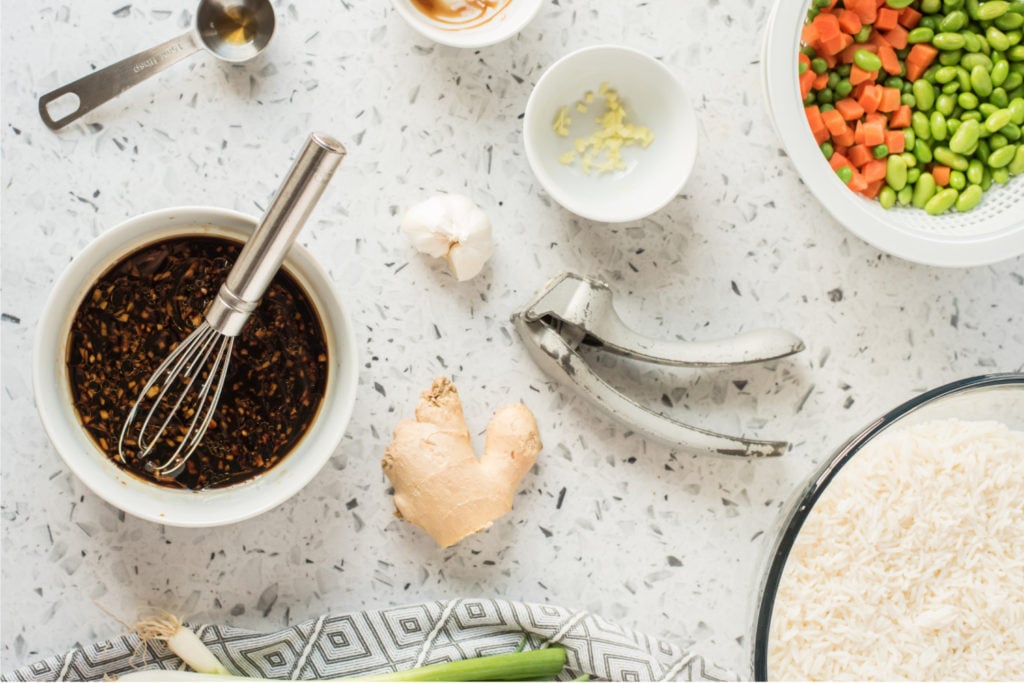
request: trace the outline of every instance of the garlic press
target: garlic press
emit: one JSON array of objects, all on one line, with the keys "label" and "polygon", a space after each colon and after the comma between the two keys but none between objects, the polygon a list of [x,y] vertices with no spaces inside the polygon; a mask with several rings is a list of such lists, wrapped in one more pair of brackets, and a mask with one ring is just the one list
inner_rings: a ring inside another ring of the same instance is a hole
[{"label": "garlic press", "polygon": [[532,302],[511,316],[511,320],[534,360],[548,375],[572,386],[586,399],[634,430],[663,443],[695,452],[744,457],[780,456],[788,449],[787,442],[754,440],[721,434],[689,425],[647,409],[613,388],[592,370],[580,352],[582,346],[598,348],[627,358],[670,366],[707,367],[766,362],[798,353],[806,347],[800,338],[784,330],[768,329],[744,333],[732,338],[701,342],[654,339],[635,332],[622,321],[613,305],[613,293],[609,286],[600,280],[566,272],[552,279]]}]

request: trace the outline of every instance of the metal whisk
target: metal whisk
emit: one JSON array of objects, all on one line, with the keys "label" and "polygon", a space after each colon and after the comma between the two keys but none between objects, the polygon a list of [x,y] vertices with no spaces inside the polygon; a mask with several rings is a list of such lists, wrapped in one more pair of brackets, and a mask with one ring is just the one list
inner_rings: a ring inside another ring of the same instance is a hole
[{"label": "metal whisk", "polygon": [[[164,437],[171,423],[187,424],[183,435],[175,438],[177,444],[169,457],[154,469],[154,475],[169,475],[183,466],[198,447],[212,420],[225,384],[235,337],[239,334],[283,262],[292,243],[319,199],[345,153],[344,147],[330,136],[314,133],[309,137],[258,227],[244,246],[217,295],[204,314],[204,320],[161,364],[144,385],[123,426],[118,443],[119,458],[125,463],[125,445],[134,441],[137,447],[136,458],[141,460],[149,456]],[[149,400],[153,401],[147,412],[139,409]],[[132,426],[141,420],[141,425],[137,430]]]}]

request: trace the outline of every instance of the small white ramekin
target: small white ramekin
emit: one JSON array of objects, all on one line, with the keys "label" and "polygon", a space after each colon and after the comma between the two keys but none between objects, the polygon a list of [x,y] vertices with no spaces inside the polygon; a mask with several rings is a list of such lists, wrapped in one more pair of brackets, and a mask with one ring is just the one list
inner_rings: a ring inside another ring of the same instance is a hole
[{"label": "small white ramekin", "polygon": [[511,0],[506,8],[491,20],[478,26],[460,28],[448,27],[424,14],[413,4],[412,0],[392,0],[392,4],[399,15],[415,30],[425,37],[435,42],[452,47],[476,49],[493,45],[503,41],[515,35],[534,19],[543,5],[545,0]]},{"label": "small white ramekin", "polygon": [[148,244],[187,235],[232,237],[243,242],[254,230],[258,221],[243,214],[219,208],[183,207],[156,211],[135,217],[102,234],[79,254],[57,280],[42,313],[36,335],[33,356],[33,376],[36,405],[50,439],[72,472],[100,498],[132,515],[158,523],[184,527],[206,527],[242,521],[279,505],[312,480],[329,460],[342,439],[353,410],[358,374],[356,341],[349,315],[337,298],[329,277],[306,248],[293,244],[284,266],[308,295],[324,327],[329,359],[327,384],[321,407],[311,427],[292,452],[270,471],[237,485],[205,491],[191,491],[159,486],[132,475],[116,466],[93,442],[83,427],[73,406],[66,363],[71,324],[82,299],[102,274],[125,256]]}]

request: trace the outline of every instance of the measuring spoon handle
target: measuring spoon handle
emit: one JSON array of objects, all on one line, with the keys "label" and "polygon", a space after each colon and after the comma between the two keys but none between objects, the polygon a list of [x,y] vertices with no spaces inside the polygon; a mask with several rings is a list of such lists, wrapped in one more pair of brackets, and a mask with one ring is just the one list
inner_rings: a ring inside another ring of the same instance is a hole
[{"label": "measuring spoon handle", "polygon": [[[115,63],[41,96],[39,100],[39,113],[45,124],[52,130],[58,130],[120,94],[129,88],[157,74],[198,51],[201,47],[192,31]],[[74,111],[56,120],[49,114],[48,107],[50,103],[68,94],[78,97],[78,106]]]}]

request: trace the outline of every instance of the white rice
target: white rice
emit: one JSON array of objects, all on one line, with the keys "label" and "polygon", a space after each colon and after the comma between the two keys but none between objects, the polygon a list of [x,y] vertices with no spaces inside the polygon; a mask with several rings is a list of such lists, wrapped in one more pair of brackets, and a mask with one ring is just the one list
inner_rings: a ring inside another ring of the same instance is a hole
[{"label": "white rice", "polygon": [[785,567],[772,618],[768,659],[771,680],[1024,680],[1024,434],[997,423],[941,419],[880,436],[841,470],[812,510],[799,535]]}]

